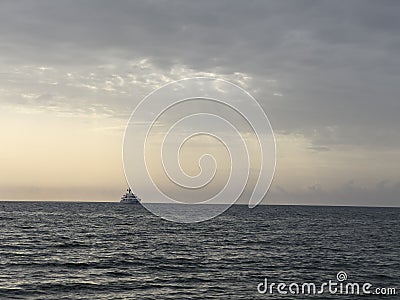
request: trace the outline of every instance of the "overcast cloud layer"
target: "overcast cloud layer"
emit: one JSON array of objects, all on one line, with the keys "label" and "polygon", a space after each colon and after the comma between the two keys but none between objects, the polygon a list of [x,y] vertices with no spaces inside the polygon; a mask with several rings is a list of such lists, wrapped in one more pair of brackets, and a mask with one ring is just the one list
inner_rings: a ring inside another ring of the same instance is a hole
[{"label": "overcast cloud layer", "polygon": [[[302,137],[309,142],[308,150],[316,153],[341,151],[359,151],[368,157],[365,162],[376,159],[380,153],[391,153],[390,159],[400,156],[400,99],[400,1],[387,1],[130,1],[3,1],[0,5],[0,104],[30,110],[44,110],[85,115],[95,113],[106,118],[126,119],[135,103],[155,88],[169,81],[195,75],[207,74],[231,80],[250,91],[261,103],[267,112],[277,134]],[[331,191],[326,191],[316,183],[309,182],[309,188],[298,192],[305,198],[344,198],[349,197],[361,203],[371,191],[387,199],[386,205],[398,205],[397,197],[400,193],[399,177],[391,169],[389,177],[374,178],[375,183],[367,188],[361,186],[356,194],[353,181],[358,181],[353,175]],[[296,197],[296,192],[289,197],[283,185],[271,193],[279,198]],[[369,199],[366,204],[374,203],[375,199]],[[399,164],[395,160],[387,164]]]}]

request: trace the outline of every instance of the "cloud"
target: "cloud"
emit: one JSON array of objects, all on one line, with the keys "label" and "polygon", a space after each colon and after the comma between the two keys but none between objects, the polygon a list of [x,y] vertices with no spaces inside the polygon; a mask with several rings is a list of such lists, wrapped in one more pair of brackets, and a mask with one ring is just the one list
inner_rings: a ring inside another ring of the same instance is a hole
[{"label": "cloud", "polygon": [[312,150],[318,152],[332,151],[331,150],[329,147],[321,146],[311,146],[306,149]]},{"label": "cloud", "polygon": [[[148,85],[151,80],[157,87],[166,81],[201,72],[209,72],[227,77],[239,72],[252,78],[247,87],[250,91],[254,91],[269,113],[275,128],[279,131],[300,132],[313,139],[312,130],[320,131],[329,126],[340,126],[338,139],[347,142],[367,136],[387,133],[383,140],[399,140],[397,112],[399,108],[398,96],[399,90],[400,60],[398,54],[400,46],[398,11],[400,7],[396,1],[386,1],[382,4],[371,1],[351,1],[344,6],[333,1],[298,1],[294,2],[268,1],[256,1],[251,3],[219,1],[191,2],[180,1],[140,2],[121,1],[116,4],[105,1],[70,3],[47,1],[32,3],[6,1],[1,4],[0,17],[0,39],[3,46],[0,51],[3,66],[30,65],[39,66],[37,72],[52,73],[56,67],[75,77],[76,82],[70,86],[72,91],[76,87],[86,88],[83,97],[98,90],[114,97],[116,91],[123,91],[131,96],[137,91],[124,89],[128,84]],[[45,79],[48,84],[60,85],[60,74]],[[109,104],[116,107],[126,100],[118,97]],[[276,81],[274,88],[262,84],[271,79]],[[96,101],[100,97],[91,95],[89,101]],[[343,134],[347,131],[353,134],[348,138]],[[284,96],[278,100],[270,95]],[[179,72],[180,68],[194,72]],[[64,88],[59,92],[68,93]]]},{"label": "cloud", "polygon": [[395,182],[388,180],[379,180],[368,186],[358,183],[354,180],[349,180],[334,188],[328,188],[319,183],[301,189],[291,190],[284,189],[278,185],[272,185],[271,190],[264,201],[265,204],[285,203],[289,203],[301,205],[331,205],[331,204],[347,206],[389,206],[396,207],[399,205],[398,200],[398,196],[400,193],[400,182]]}]

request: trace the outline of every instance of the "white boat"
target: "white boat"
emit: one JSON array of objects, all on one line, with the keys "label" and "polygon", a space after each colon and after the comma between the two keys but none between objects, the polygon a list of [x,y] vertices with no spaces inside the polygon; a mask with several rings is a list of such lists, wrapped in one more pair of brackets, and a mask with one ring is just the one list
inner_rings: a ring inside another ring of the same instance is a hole
[{"label": "white boat", "polygon": [[130,188],[128,188],[126,193],[121,197],[120,203],[133,204],[139,204],[141,200],[138,196],[134,194]]}]

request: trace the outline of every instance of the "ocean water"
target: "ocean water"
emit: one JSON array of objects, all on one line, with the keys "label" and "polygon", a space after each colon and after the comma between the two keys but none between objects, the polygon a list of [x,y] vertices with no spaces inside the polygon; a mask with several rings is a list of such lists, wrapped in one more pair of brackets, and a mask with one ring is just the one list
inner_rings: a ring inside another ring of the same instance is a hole
[{"label": "ocean water", "polygon": [[[245,206],[234,206],[222,215],[210,221],[194,224],[179,224],[165,221],[153,215],[139,205],[127,205],[112,203],[0,202],[0,299],[309,299],[310,295],[259,294],[256,287],[267,278],[269,282],[318,282],[336,279],[337,272],[344,271],[348,276],[348,281],[364,283],[369,282],[375,287],[397,287],[397,295],[384,297],[390,299],[399,299],[400,257],[400,209],[388,208],[279,206],[260,206],[250,210]],[[310,297],[316,299],[352,299],[352,296],[324,294]],[[376,295],[370,295],[362,299],[382,299]]]}]

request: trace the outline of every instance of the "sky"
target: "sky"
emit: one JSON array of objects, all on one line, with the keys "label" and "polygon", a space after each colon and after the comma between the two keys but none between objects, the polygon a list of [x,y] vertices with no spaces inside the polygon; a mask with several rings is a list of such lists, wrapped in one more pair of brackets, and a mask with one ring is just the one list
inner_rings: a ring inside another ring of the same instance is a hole
[{"label": "sky", "polygon": [[0,200],[55,200],[118,201],[126,185],[122,163],[122,141],[125,127],[133,109],[149,93],[169,82],[189,77],[210,76],[227,80],[245,89],[258,100],[267,114],[274,130],[277,150],[277,164],[274,181],[262,204],[307,204],[332,205],[400,206],[400,99],[400,1],[394,1],[241,1],[1,1],[0,9]]}]

